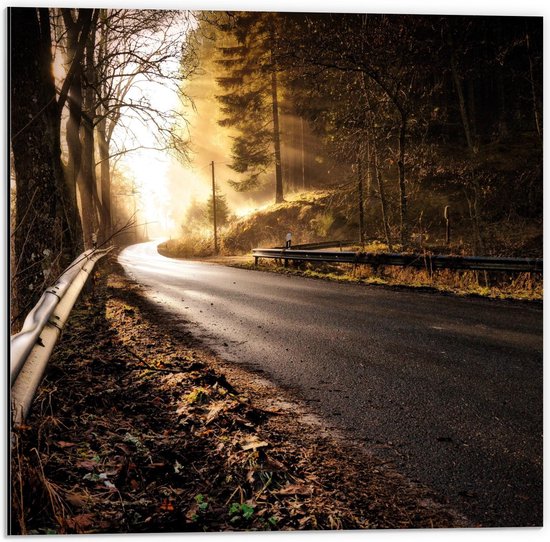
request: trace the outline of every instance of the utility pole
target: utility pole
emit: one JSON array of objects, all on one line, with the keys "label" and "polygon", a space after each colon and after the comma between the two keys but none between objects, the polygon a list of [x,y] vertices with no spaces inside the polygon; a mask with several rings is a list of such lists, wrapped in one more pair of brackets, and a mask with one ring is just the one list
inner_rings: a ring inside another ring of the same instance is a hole
[{"label": "utility pole", "polygon": [[217,228],[216,200],[215,181],[215,176],[214,161],[211,162],[212,174],[212,195],[213,217],[214,239],[214,250],[217,255],[218,252]]},{"label": "utility pole", "polygon": [[301,158],[302,180],[302,188],[304,191],[306,187],[305,178],[305,162],[304,141],[304,122],[303,118],[300,119],[301,123]]}]

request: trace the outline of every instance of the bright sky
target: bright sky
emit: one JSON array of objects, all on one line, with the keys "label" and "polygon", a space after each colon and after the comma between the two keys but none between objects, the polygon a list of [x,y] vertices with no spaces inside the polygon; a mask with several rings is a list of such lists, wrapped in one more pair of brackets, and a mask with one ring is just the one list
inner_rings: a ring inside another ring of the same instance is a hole
[{"label": "bright sky", "polygon": [[[114,137],[126,148],[144,147],[145,148],[130,152],[121,159],[124,169],[135,182],[138,193],[137,223],[149,222],[148,230],[151,236],[164,234],[176,225],[170,220],[171,198],[168,181],[171,169],[179,167],[177,159],[165,151],[153,150],[159,147],[159,143],[156,139],[156,125],[152,122],[145,123],[137,118],[131,118],[115,130]],[[175,86],[168,81],[149,81],[142,77],[136,79],[132,88],[127,96],[126,101],[139,101],[146,98],[153,109],[166,113],[181,109]],[[164,64],[164,70],[171,72],[179,70],[180,58],[174,57]],[[184,29],[183,25],[173,29],[176,34]],[[125,135],[128,128],[134,137]],[[150,47],[156,47],[154,43]],[[136,116],[130,112],[131,116]]]}]

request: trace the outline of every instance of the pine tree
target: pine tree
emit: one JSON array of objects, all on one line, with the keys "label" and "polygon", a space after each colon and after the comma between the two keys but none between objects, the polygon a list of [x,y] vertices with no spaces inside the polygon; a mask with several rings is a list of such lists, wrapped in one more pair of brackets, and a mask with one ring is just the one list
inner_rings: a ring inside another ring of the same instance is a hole
[{"label": "pine tree", "polygon": [[277,41],[277,15],[270,13],[234,13],[227,16],[226,20],[218,24],[223,44],[218,49],[221,55],[218,64],[223,74],[217,78],[218,85],[226,92],[217,96],[224,116],[219,125],[233,128],[236,132],[232,149],[232,163],[230,167],[242,176],[241,181],[231,181],[232,186],[239,191],[247,191],[263,183],[274,164],[275,170],[275,203],[283,202],[283,184],[281,162],[279,116],[279,86],[276,57]]},{"label": "pine tree", "polygon": [[[224,194],[216,193],[216,222],[218,228],[226,226],[229,223],[230,209]],[[209,225],[213,224],[213,219],[214,215],[213,208],[213,198],[211,194],[205,206],[204,211],[205,222]]]}]

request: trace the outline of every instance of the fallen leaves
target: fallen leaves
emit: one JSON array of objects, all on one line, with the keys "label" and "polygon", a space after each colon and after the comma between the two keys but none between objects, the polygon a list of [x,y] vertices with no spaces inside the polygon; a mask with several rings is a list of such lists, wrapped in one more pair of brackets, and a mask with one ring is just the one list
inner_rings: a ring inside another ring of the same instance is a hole
[{"label": "fallen leaves", "polygon": [[313,488],[304,484],[289,484],[281,489],[276,491],[276,495],[305,495],[307,496],[313,494]]},{"label": "fallen leaves", "polygon": [[157,511],[171,512],[175,510],[173,503],[168,498],[163,498],[162,503],[158,506]]},{"label": "fallen leaves", "polygon": [[93,471],[97,466],[97,462],[89,460],[81,460],[76,462],[76,467],[78,468],[82,468],[89,471]]},{"label": "fallen leaves", "polygon": [[56,444],[58,447],[63,448],[71,448],[77,446],[77,444],[72,442],[61,441],[57,441]]},{"label": "fallen leaves", "polygon": [[90,498],[89,494],[84,493],[80,492],[69,492],[65,494],[65,498],[69,504],[76,508],[81,508],[85,506],[90,502]]},{"label": "fallen leaves", "polygon": [[67,518],[66,517],[64,521],[66,525],[70,530],[74,530],[76,534],[80,534],[87,533],[90,529],[90,528],[96,525],[97,521],[94,514],[86,513]]},{"label": "fallen leaves", "polygon": [[254,436],[254,437],[249,438],[244,442],[240,445],[244,451],[252,450],[256,450],[260,448],[269,447],[269,443],[264,441],[259,440],[258,437]]}]

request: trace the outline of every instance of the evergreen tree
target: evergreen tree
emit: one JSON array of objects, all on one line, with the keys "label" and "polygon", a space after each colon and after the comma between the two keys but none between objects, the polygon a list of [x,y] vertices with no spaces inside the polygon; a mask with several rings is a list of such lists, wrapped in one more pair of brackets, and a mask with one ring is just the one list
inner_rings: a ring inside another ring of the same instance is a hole
[{"label": "evergreen tree", "polygon": [[[229,223],[230,209],[224,194],[220,193],[216,193],[216,222],[218,228],[226,226]],[[208,225],[212,225],[214,216],[213,207],[213,198],[211,194],[204,208],[204,216]]]},{"label": "evergreen tree", "polygon": [[216,80],[225,93],[217,96],[224,116],[219,125],[234,128],[238,134],[234,136],[231,168],[242,176],[242,180],[230,182],[239,191],[250,190],[264,181],[274,164],[275,170],[275,203],[283,202],[283,186],[280,145],[278,71],[276,59],[278,15],[270,13],[251,13],[231,13],[217,24],[223,44],[218,48],[222,57],[217,61],[223,74]]}]

